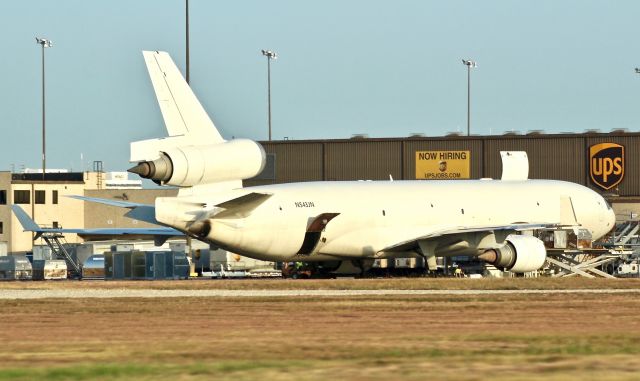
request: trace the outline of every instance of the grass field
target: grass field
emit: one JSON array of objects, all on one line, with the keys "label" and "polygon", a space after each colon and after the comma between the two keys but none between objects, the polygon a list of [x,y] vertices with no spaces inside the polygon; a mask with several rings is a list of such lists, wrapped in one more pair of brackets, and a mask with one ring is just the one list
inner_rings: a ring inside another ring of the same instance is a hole
[{"label": "grass field", "polygon": [[[640,293],[603,294],[474,295],[257,298],[157,298],[0,300],[0,380],[126,380],[252,380],[256,379],[301,380],[350,379],[355,380],[421,380],[430,378],[450,380],[535,380],[539,379],[636,380],[640,378]],[[634,280],[614,281],[574,279],[511,279],[505,280],[395,279],[390,280],[118,282],[20,282],[0,283],[0,288],[196,288],[283,289],[296,288],[335,289],[428,288],[432,289],[619,288],[640,288],[640,282]]]}]

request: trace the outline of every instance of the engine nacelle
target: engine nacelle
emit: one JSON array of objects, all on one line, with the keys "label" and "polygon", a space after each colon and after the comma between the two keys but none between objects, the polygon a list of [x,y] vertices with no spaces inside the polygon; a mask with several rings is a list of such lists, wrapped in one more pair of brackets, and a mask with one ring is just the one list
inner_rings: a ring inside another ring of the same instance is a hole
[{"label": "engine nacelle", "polygon": [[543,266],[546,259],[546,250],[542,241],[535,237],[519,235],[509,235],[504,246],[498,249],[489,249],[478,257],[497,267],[506,270],[518,273],[528,272],[538,270]]},{"label": "engine nacelle", "polygon": [[251,178],[257,175],[263,170],[266,160],[266,155],[262,146],[254,141],[246,139],[237,139],[217,144],[198,146],[193,145],[173,147],[164,149],[159,159],[141,162],[128,171],[164,185],[171,185],[185,187],[231,180],[241,180]]}]

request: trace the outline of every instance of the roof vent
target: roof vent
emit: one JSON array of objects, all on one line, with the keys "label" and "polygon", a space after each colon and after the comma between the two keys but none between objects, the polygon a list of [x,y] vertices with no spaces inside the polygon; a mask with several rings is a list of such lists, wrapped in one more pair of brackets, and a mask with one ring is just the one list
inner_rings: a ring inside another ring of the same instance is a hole
[{"label": "roof vent", "polygon": [[447,132],[445,136],[450,137],[460,136],[464,136],[461,132],[457,131],[453,131],[455,132]]},{"label": "roof vent", "polygon": [[422,133],[410,133],[409,136],[409,138],[420,138],[426,136]]},{"label": "roof vent", "polygon": [[598,129],[588,129],[584,131],[586,132],[584,133],[589,134],[598,134],[603,133]]},{"label": "roof vent", "polygon": [[533,130],[529,130],[527,133],[527,135],[542,135],[544,134],[544,130],[535,129]]},{"label": "roof vent", "polygon": [[357,140],[360,139],[367,139],[369,137],[368,134],[356,134],[352,135],[351,139]]},{"label": "roof vent", "polygon": [[626,128],[620,128],[616,129],[613,129],[609,132],[612,133],[620,133],[624,134],[625,133],[629,133],[629,130]]}]

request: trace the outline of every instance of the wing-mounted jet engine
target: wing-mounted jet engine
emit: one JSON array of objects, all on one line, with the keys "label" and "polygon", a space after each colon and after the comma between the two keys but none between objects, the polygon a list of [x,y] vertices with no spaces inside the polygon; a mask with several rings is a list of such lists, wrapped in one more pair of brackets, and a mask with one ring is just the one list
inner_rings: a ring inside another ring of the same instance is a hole
[{"label": "wing-mounted jet engine", "polygon": [[500,248],[487,250],[482,254],[477,257],[495,266],[500,269],[520,273],[538,270],[543,266],[546,259],[546,250],[542,241],[536,237],[521,235],[509,235],[506,240],[506,244]]}]

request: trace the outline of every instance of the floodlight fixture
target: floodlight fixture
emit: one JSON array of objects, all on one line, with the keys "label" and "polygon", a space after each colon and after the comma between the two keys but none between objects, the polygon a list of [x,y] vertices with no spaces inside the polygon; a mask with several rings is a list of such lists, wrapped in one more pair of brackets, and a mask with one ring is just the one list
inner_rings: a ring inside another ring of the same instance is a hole
[{"label": "floodlight fixture", "polygon": [[43,48],[48,48],[53,46],[53,42],[50,40],[49,39],[36,37],[36,43],[42,45]]},{"label": "floodlight fixture", "polygon": [[462,63],[470,68],[474,68],[477,67],[477,63],[475,61],[462,59]]},{"label": "floodlight fixture", "polygon": [[277,59],[277,53],[270,50],[263,50],[265,49],[261,50],[262,54],[262,55],[266,56],[269,60],[273,59]]}]

